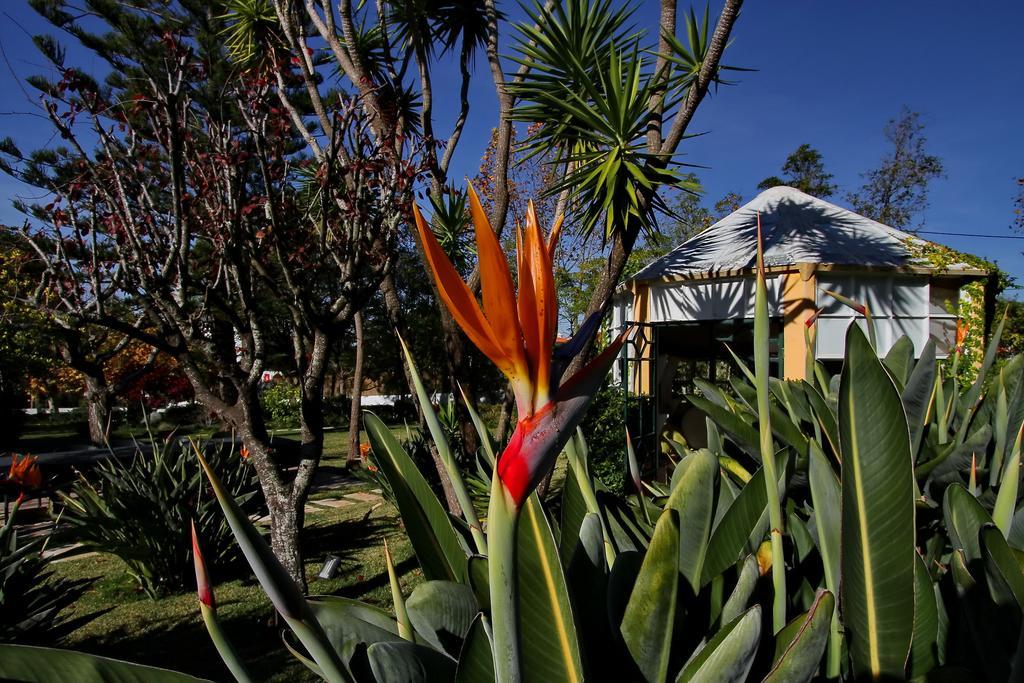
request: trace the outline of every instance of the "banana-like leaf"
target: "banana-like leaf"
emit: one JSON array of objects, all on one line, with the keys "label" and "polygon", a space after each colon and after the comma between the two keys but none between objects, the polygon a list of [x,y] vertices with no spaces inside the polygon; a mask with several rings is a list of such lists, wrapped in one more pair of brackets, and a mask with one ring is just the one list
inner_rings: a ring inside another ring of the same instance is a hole
[{"label": "banana-like leaf", "polygon": [[743,451],[756,459],[760,459],[758,448],[758,434],[756,429],[732,412],[700,396],[688,395],[687,400],[704,413],[732,438]]},{"label": "banana-like leaf", "polygon": [[579,530],[580,541],[576,546],[576,550],[567,567],[566,575],[581,641],[586,646],[585,671],[588,679],[598,679],[614,667],[613,656],[616,649],[608,619],[608,614],[605,601],[594,597],[607,595],[609,577],[601,519],[596,513],[588,513]]},{"label": "banana-like leaf", "polygon": [[[839,594],[841,571],[841,486],[830,464],[816,443],[812,441],[808,466],[808,475],[811,492],[816,533],[816,540],[824,571],[826,588],[835,596]],[[834,617],[831,623],[827,675],[831,677],[838,677],[841,661],[841,633],[839,621],[838,606],[836,606]]]},{"label": "banana-like leaf", "polygon": [[804,391],[815,417],[831,447],[833,452],[838,453],[840,449],[839,445],[838,428],[835,413],[829,403],[821,394],[818,389],[805,381]]},{"label": "banana-like leaf", "polygon": [[0,680],[28,683],[196,683],[207,680],[168,670],[68,650],[11,644],[0,644]]},{"label": "banana-like leaf", "polygon": [[399,634],[397,621],[383,610],[354,600],[338,596],[310,596],[308,600],[309,606],[319,622],[332,646],[346,665],[350,664],[353,656],[360,645],[367,645],[379,642],[398,642],[402,640]]},{"label": "banana-like leaf", "polygon": [[679,587],[680,523],[678,514],[673,508],[666,508],[656,523],[655,531],[639,572],[620,627],[622,637],[635,662],[647,681],[659,682],[667,679],[670,664],[677,597]]},{"label": "banana-like leaf", "polygon": [[467,569],[467,581],[473,591],[479,605],[485,613],[490,613],[490,603],[488,558],[482,556],[474,555],[469,558]]},{"label": "banana-like leaf", "polygon": [[907,418],[911,441],[911,454],[916,458],[919,451],[922,435],[929,418],[930,409],[935,389],[935,341],[930,338],[922,351],[921,356],[906,382],[901,394],[901,398]]},{"label": "banana-like leaf", "polygon": [[859,327],[851,324],[847,336],[847,352],[839,392],[839,427],[843,462],[842,483],[842,611],[856,673],[871,678],[902,677],[911,642],[913,627],[915,540],[914,482],[907,424],[899,392]]},{"label": "banana-like leaf", "polygon": [[456,674],[456,662],[451,658],[431,648],[402,640],[401,642],[382,642],[371,645],[367,650],[367,658],[372,672],[377,683],[430,683],[453,680]]},{"label": "banana-like leaf", "polygon": [[742,615],[722,628],[697,652],[689,660],[676,678],[676,683],[728,683],[745,681],[753,664],[761,634],[761,607],[756,605]]},{"label": "banana-like leaf", "polygon": [[444,581],[428,581],[417,586],[406,603],[409,619],[419,638],[418,642],[430,645],[436,650],[456,656],[462,647],[463,641],[480,609],[472,588],[467,585]]},{"label": "banana-like leaf", "polygon": [[963,550],[968,565],[981,557],[979,534],[982,527],[993,522],[992,518],[977,500],[962,484],[953,484],[946,489],[943,501],[944,517],[953,548]]},{"label": "banana-like leaf", "polygon": [[392,489],[411,543],[427,579],[457,581],[465,576],[468,552],[461,537],[455,529],[447,512],[414,463],[388,427],[374,413],[364,412],[364,425],[379,466]]},{"label": "banana-like leaf", "polygon": [[[1010,664],[1019,639],[1019,633],[1014,629],[1007,629],[1008,609],[1014,612],[1019,611],[1017,605],[998,605],[993,602],[991,590],[1000,586],[991,586],[986,590],[985,581],[975,578],[983,576],[985,569],[979,566],[976,575],[968,568],[966,559],[962,550],[954,550],[950,556],[949,564],[957,599],[959,610],[966,618],[965,628],[960,631],[961,640],[950,645],[964,646],[962,633],[966,632],[973,646],[972,667],[984,673],[986,680],[1010,681]],[[1005,599],[1006,595],[999,595],[1000,599]]]},{"label": "banana-like leaf", "polygon": [[684,474],[676,484],[665,506],[678,512],[679,530],[679,569],[695,592],[699,592],[705,555],[706,555],[714,508],[715,488],[719,470],[717,458],[708,451],[703,449],[687,458],[688,466]]},{"label": "banana-like leaf", "polygon": [[908,665],[909,678],[917,679],[925,675],[939,664],[939,618],[934,585],[923,558],[918,553],[915,564],[915,586],[914,629]]},{"label": "banana-like leaf", "polygon": [[884,358],[883,363],[901,391],[906,385],[913,368],[914,344],[907,335],[903,335],[892,346]]},{"label": "banana-like leaf", "polygon": [[1024,424],[1023,422],[1014,444],[1011,456],[1007,463],[1001,479],[1000,486],[992,512],[993,521],[1002,532],[1008,539],[1018,497],[1019,486],[1021,471],[1021,461],[1022,439],[1024,439]]},{"label": "banana-like leaf", "polygon": [[811,492],[818,547],[824,569],[826,585],[833,594],[838,594],[840,578],[841,532],[841,490],[840,483],[827,459],[816,443],[812,443],[811,454],[808,465],[808,473]]},{"label": "banana-like leaf", "polygon": [[559,546],[560,556],[564,564],[568,563],[571,559],[579,542],[579,530],[586,515],[590,512],[577,479],[576,468],[568,467],[563,484],[561,500],[561,512]]},{"label": "banana-like leaf", "polygon": [[986,525],[980,532],[979,541],[985,561],[985,568],[990,592],[997,605],[1015,602],[1018,608],[1024,612],[1024,576],[1021,566],[998,529],[991,525]]},{"label": "banana-like leaf", "polygon": [[742,489],[717,526],[710,538],[704,560],[702,571],[702,581],[705,585],[713,578],[734,565],[742,554],[752,532],[765,510],[767,502],[763,469],[759,469]]},{"label": "banana-like leaf", "polygon": [[756,556],[751,554],[742,562],[737,582],[724,605],[721,614],[721,623],[726,624],[733,621],[746,611],[760,575],[760,571]]},{"label": "banana-like leaf", "polygon": [[522,673],[525,681],[583,681],[583,673],[576,628],[562,565],[550,526],[538,497],[534,493],[524,502],[517,530],[516,574],[518,583],[517,595],[519,602],[519,639],[521,651]]},{"label": "banana-like leaf", "polygon": [[831,624],[835,610],[835,599],[832,593],[826,590],[818,591],[809,610],[792,621],[777,637],[777,656],[771,670],[764,679],[764,683],[787,683],[805,682],[811,680],[817,671],[827,644],[831,628]]},{"label": "banana-like leaf", "polygon": [[495,677],[492,647],[488,624],[486,616],[481,613],[475,619],[465,640],[458,661],[455,683],[494,683]]},{"label": "banana-like leaf", "polygon": [[623,621],[627,607],[645,557],[645,553],[632,550],[618,553],[609,574],[606,608],[608,615],[608,622],[613,629],[619,629]]}]

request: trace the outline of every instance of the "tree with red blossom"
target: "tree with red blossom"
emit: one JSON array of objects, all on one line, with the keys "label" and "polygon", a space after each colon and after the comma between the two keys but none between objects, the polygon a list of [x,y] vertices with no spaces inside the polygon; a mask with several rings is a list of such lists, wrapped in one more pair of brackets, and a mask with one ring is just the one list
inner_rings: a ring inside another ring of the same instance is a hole
[{"label": "tree with red blossom", "polygon": [[[103,3],[88,24],[79,22],[67,2],[56,0],[34,4],[44,17],[107,63],[110,69],[103,82],[67,62],[58,41],[44,36],[36,41],[59,78],[29,80],[39,91],[44,114],[60,140],[60,145],[25,154],[13,140],[2,142],[2,169],[47,193],[45,200],[20,205],[27,217],[20,236],[36,256],[44,279],[34,300],[70,327],[96,326],[173,358],[200,402],[240,437],[257,471],[270,512],[272,548],[295,580],[305,586],[298,536],[311,481],[323,451],[323,388],[328,359],[393,264],[398,225],[406,219],[418,167],[411,140],[369,132],[380,130],[360,97],[336,93],[314,106],[280,96],[304,87],[300,65],[285,52],[269,52],[261,62],[242,68],[230,61],[223,37],[224,19],[210,12],[205,3],[144,0],[131,4]],[[300,381],[300,445],[288,453],[270,438],[258,395],[268,355],[288,348],[291,374]],[[312,157],[302,139],[316,140]]]}]

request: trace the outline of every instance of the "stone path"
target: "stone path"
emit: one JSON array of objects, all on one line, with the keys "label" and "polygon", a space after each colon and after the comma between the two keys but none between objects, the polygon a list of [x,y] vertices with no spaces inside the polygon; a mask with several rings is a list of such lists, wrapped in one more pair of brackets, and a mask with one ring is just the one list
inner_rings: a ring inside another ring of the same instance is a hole
[{"label": "stone path", "polygon": [[[308,501],[304,509],[306,514],[315,514],[327,508],[341,509],[355,505],[359,503],[370,504],[375,507],[384,502],[380,489],[375,489],[368,491],[342,494],[340,498],[331,497]],[[259,524],[267,525],[270,521],[269,515],[265,515],[255,520]]]}]

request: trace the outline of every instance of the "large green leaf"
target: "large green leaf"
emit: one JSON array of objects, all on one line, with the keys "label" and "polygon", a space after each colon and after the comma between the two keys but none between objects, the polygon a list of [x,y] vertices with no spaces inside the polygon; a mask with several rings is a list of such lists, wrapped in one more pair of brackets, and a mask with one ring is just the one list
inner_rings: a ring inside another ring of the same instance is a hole
[{"label": "large green leaf", "polygon": [[902,677],[913,633],[915,538],[914,480],[906,418],[898,390],[858,325],[852,324],[847,335],[847,354],[839,390],[839,422],[842,459],[842,611],[856,673],[869,678]]},{"label": "large green leaf", "polygon": [[449,657],[431,648],[413,643],[403,642],[382,642],[371,645],[367,650],[367,658],[372,672],[377,683],[433,683],[437,681],[449,681],[454,679],[456,672],[456,662]]},{"label": "large green leaf", "polygon": [[623,639],[635,662],[647,681],[659,682],[667,679],[673,639],[673,628],[679,584],[680,534],[678,512],[668,507],[657,521],[655,531],[639,572],[620,627]]},{"label": "large green leaf", "polygon": [[918,361],[906,382],[901,394],[901,398],[907,418],[911,441],[911,451],[915,459],[920,447],[921,438],[929,417],[929,410],[935,387],[935,374],[936,370],[935,355],[935,340],[929,339],[924,348]]},{"label": "large green leaf", "polygon": [[604,536],[600,517],[595,513],[587,513],[579,531],[580,540],[566,570],[567,580],[577,621],[581,641],[586,647],[585,667],[589,679],[608,671],[608,660],[615,651],[608,622],[606,601],[594,597],[608,595],[608,565],[605,553]]},{"label": "large green leaf", "polygon": [[913,368],[914,345],[908,336],[903,335],[895,342],[886,355],[883,362],[901,391],[906,384]]},{"label": "large green leaf", "polygon": [[760,569],[755,555],[751,554],[742,562],[736,584],[723,606],[720,619],[722,624],[730,623],[742,614],[748,607],[755,588],[760,577]]},{"label": "large green leaf", "polygon": [[985,561],[985,570],[990,592],[997,605],[1016,603],[1018,609],[1024,611],[1024,575],[1020,564],[997,527],[988,524],[980,531],[979,540]]},{"label": "large green leaf", "polygon": [[579,542],[579,530],[584,518],[588,513],[588,509],[576,475],[575,468],[567,467],[562,490],[559,544],[560,557],[564,563],[568,563],[576,551],[576,547]]},{"label": "large green leaf", "polygon": [[764,678],[764,682],[778,683],[805,682],[811,680],[818,669],[828,640],[831,624],[835,610],[835,598],[831,592],[824,590],[817,593],[810,609],[795,619],[778,634],[777,643],[778,656],[768,675]]},{"label": "large green leaf", "polygon": [[[834,596],[839,595],[841,571],[841,486],[830,464],[816,442],[812,441],[808,466],[808,473],[816,532],[815,536],[825,575],[825,585]],[[831,677],[838,676],[841,658],[841,636],[838,609],[837,605],[832,623],[827,674]]]},{"label": "large green leaf", "polygon": [[338,596],[311,596],[308,600],[310,608],[323,629],[332,646],[344,663],[349,664],[358,646],[387,641],[400,641],[397,623],[394,618],[382,610],[358,601]]},{"label": "large green leaf", "polygon": [[516,573],[518,584],[520,646],[523,678],[527,681],[583,681],[582,666],[575,623],[563,569],[548,520],[538,497],[534,493],[524,502],[517,529]]},{"label": "large green leaf", "polygon": [[761,635],[761,607],[756,605],[742,615],[719,630],[686,664],[676,678],[676,683],[727,683],[745,681],[753,664]]},{"label": "large green leaf", "polygon": [[760,460],[758,448],[758,433],[756,429],[732,412],[702,397],[690,395],[685,398],[703,412],[731,437],[743,451],[755,459]]},{"label": "large green leaf", "polygon": [[821,428],[833,451],[838,452],[839,446],[838,430],[835,413],[829,403],[821,394],[818,389],[808,382],[804,382],[804,393]]},{"label": "large green leaf", "polygon": [[[765,514],[767,503],[766,488],[764,482],[764,469],[759,469],[744,486],[715,529],[709,541],[702,572],[702,581],[705,585],[713,578],[733,565],[744,555],[752,534]],[[786,471],[786,461],[781,452],[776,459],[781,473]]]},{"label": "large green leaf", "polygon": [[433,580],[459,581],[465,576],[468,552],[461,537],[455,529],[447,512],[415,464],[387,426],[373,413],[365,412],[363,422],[379,466],[394,493],[404,525],[426,578]]},{"label": "large green leaf", "polygon": [[715,487],[719,470],[717,458],[708,451],[703,449],[686,458],[688,465],[684,474],[676,483],[665,506],[678,512],[679,532],[679,569],[696,593],[700,589],[703,565],[708,543],[714,505]]},{"label": "large green leaf", "polygon": [[419,637],[416,641],[426,643],[438,650],[456,657],[462,646],[462,642],[480,610],[472,588],[467,585],[444,581],[428,581],[417,586],[406,603],[409,619]]},{"label": "large green leaf", "polygon": [[475,619],[465,640],[459,657],[455,681],[459,683],[494,683],[495,678],[492,647],[488,624],[486,616],[481,613]]},{"label": "large green leaf", "polygon": [[0,680],[27,683],[194,683],[207,680],[168,670],[73,651],[11,644],[0,644]]},{"label": "large green leaf", "polygon": [[841,571],[840,563],[841,549],[841,487],[831,465],[816,443],[812,442],[808,468],[808,475],[811,492],[816,533],[816,539],[823,566],[827,588],[838,595]]},{"label": "large green leaf", "polygon": [[944,516],[951,543],[954,549],[962,549],[968,565],[981,557],[979,541],[980,530],[986,524],[992,524],[991,516],[971,493],[961,484],[953,484],[946,489],[943,501]]},{"label": "large green leaf", "polygon": [[934,585],[923,558],[918,553],[915,563],[915,587],[914,630],[908,664],[908,672],[910,677],[915,679],[926,674],[939,664],[939,618]]}]

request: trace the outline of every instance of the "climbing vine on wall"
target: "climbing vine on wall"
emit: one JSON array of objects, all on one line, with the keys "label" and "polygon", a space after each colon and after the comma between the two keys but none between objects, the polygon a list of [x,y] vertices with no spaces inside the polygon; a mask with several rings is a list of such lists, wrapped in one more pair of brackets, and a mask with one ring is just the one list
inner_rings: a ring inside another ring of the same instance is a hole
[{"label": "climbing vine on wall", "polygon": [[[947,301],[950,312],[958,316],[956,338],[948,341],[960,349],[960,358],[956,367],[956,375],[961,384],[973,382],[983,358],[985,343],[985,281],[976,280],[963,285],[959,290],[958,305]],[[945,270],[957,264],[965,264],[996,274],[997,294],[1011,284],[1010,277],[993,263],[972,255],[957,251],[945,246],[913,237],[905,240],[904,244],[915,259],[939,270]],[[943,368],[945,373],[953,373],[953,358],[952,353]]]}]

